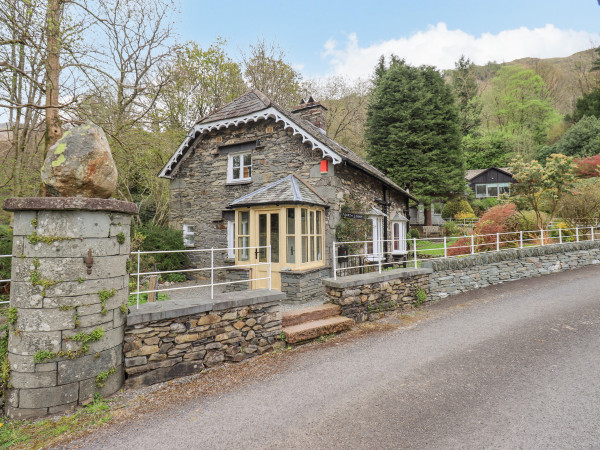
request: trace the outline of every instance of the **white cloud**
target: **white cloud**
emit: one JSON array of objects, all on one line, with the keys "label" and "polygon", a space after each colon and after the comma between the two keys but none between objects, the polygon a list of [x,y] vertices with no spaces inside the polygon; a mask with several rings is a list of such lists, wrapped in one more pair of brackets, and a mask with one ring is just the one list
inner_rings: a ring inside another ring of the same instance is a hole
[{"label": "white cloud", "polygon": [[368,77],[372,75],[375,66],[380,56],[394,54],[414,65],[433,65],[441,69],[453,68],[456,60],[463,54],[477,64],[484,64],[489,61],[505,62],[524,57],[535,57],[542,58],[566,56],[588,48],[593,44],[600,42],[600,34],[556,28],[554,25],[549,24],[541,28],[530,29],[525,27],[502,31],[496,34],[485,33],[477,37],[460,30],[448,30],[446,23],[441,22],[436,25],[406,37],[379,42],[366,47],[360,47],[356,33],[350,34],[343,48],[332,38],[324,44],[323,56],[331,66],[333,73],[354,77]]}]

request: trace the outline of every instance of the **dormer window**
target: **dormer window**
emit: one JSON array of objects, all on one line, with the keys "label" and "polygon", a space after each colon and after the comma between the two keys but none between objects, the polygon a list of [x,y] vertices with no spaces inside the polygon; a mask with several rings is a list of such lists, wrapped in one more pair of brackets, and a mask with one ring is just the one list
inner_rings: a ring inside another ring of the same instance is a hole
[{"label": "dormer window", "polygon": [[233,153],[228,155],[228,168],[227,183],[233,183],[241,181],[251,181],[252,165],[252,161],[251,152],[245,152],[243,153]]}]

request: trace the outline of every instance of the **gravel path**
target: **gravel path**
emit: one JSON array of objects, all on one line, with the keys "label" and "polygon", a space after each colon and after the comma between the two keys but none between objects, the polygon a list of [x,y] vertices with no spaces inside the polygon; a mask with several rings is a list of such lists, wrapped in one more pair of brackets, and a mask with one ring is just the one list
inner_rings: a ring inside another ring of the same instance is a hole
[{"label": "gravel path", "polygon": [[409,329],[401,328],[352,340],[332,341],[305,351],[290,353],[293,364],[287,364],[277,374],[238,383],[230,390],[217,395],[204,395],[200,389],[175,402],[166,401],[161,410],[116,427],[109,427],[73,444],[84,448],[165,449],[196,448],[596,448],[600,440],[600,356],[600,270],[592,267],[492,287],[448,299],[431,307],[430,317]]}]

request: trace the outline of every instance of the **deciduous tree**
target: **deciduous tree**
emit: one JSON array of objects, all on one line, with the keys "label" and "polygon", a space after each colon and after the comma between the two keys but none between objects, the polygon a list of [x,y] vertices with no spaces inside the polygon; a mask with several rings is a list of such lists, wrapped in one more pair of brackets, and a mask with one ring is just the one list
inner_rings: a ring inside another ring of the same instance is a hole
[{"label": "deciduous tree", "polygon": [[575,180],[574,171],[575,166],[572,157],[559,154],[553,154],[547,159],[545,167],[536,160],[525,162],[521,156],[517,156],[511,163],[511,172],[516,182],[511,188],[511,200],[522,210],[529,209],[534,211],[538,228],[542,229],[544,225],[543,214],[543,208],[550,216],[549,223],[554,216],[559,202],[571,189]]}]

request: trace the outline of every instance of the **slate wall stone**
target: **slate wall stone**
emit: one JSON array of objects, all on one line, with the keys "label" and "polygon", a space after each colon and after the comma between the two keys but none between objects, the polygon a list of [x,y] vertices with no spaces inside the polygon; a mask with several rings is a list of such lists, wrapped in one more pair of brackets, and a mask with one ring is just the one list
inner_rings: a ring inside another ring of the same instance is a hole
[{"label": "slate wall stone", "polygon": [[331,272],[330,267],[317,268],[300,271],[282,271],[281,276],[282,292],[286,292],[286,301],[296,303],[303,303],[313,301],[324,300],[325,296],[325,288],[321,280],[330,276]]},{"label": "slate wall stone", "polygon": [[509,249],[498,252],[481,253],[458,258],[442,259],[423,262],[423,267],[429,267],[433,270],[429,282],[431,299],[436,300],[471,290],[524,278],[529,278],[600,263],[600,241],[585,241],[519,249]]},{"label": "slate wall stone", "polygon": [[[16,309],[17,319],[10,329],[8,344],[8,358],[11,368],[10,388],[6,396],[6,412],[10,417],[23,418],[40,416],[70,409],[89,402],[96,391],[106,397],[121,388],[123,378],[123,343],[128,293],[128,281],[126,262],[130,249],[130,232],[131,214],[122,210],[136,211],[135,205],[129,206],[114,200],[82,202],[78,209],[74,209],[71,198],[52,198],[51,210],[34,210],[30,204],[44,205],[45,199],[32,202],[6,202],[14,213],[14,229],[10,305]],[[87,351],[82,350],[82,342],[72,338],[78,335],[88,334],[101,329],[102,336],[98,341],[88,343]],[[96,383],[96,377],[104,371],[114,371],[102,386]],[[34,361],[39,351],[54,352],[41,362]],[[84,262],[90,249],[93,262],[90,274]],[[103,289],[107,297],[103,302],[99,295]],[[63,202],[66,209],[59,209]]]},{"label": "slate wall stone", "polygon": [[[280,299],[286,298],[283,294],[265,290],[261,296],[256,297],[258,291],[249,291],[232,294],[219,294],[228,297],[220,301],[215,295],[215,303],[206,305],[200,298],[197,302],[189,301],[185,308],[175,302],[161,302],[159,315],[141,311],[130,314],[131,324],[126,329],[124,346],[126,385],[130,387],[149,385],[192,374],[228,362],[240,362],[269,351],[280,344],[281,324]],[[133,314],[139,315],[140,320],[133,320]],[[178,313],[174,308],[180,308]],[[148,308],[157,308],[152,305]]]},{"label": "slate wall stone", "polygon": [[332,278],[324,279],[326,302],[338,305],[342,307],[341,316],[353,318],[356,323],[378,320],[384,316],[386,312],[398,310],[410,310],[414,307],[417,300],[417,292],[422,289],[429,301],[429,275],[432,269],[396,269],[378,273],[370,273],[343,277],[336,280]]}]

